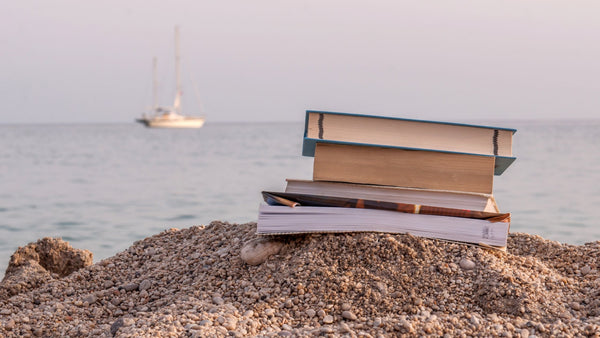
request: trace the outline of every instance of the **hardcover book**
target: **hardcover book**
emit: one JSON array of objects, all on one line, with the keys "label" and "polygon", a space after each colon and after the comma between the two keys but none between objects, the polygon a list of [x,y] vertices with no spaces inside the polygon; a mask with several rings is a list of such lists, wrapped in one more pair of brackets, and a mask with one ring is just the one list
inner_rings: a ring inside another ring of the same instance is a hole
[{"label": "hardcover book", "polygon": [[493,186],[494,157],[490,156],[411,150],[399,148],[388,148],[358,145],[327,143],[318,143],[316,147],[313,171],[313,181],[333,181],[430,189],[460,191],[491,194]]},{"label": "hardcover book", "polygon": [[516,130],[507,128],[433,121],[416,120],[357,114],[326,112],[308,110],[306,114],[302,155],[307,156],[314,156],[316,143],[343,143],[390,147],[399,147],[420,150],[475,154],[492,156],[496,159],[494,175],[500,175],[515,159],[512,154],[512,137]]}]

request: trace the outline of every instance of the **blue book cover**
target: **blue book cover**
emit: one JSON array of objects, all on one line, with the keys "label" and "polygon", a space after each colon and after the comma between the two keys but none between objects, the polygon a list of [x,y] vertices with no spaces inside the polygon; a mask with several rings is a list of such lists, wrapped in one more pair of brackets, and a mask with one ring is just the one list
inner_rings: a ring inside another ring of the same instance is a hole
[{"label": "blue book cover", "polygon": [[465,154],[481,156],[495,156],[495,175],[501,175],[516,159],[512,154],[512,137],[516,129],[457,123],[409,119],[370,115],[307,110],[306,114],[302,156],[314,156],[316,143],[321,142],[414,150]]}]

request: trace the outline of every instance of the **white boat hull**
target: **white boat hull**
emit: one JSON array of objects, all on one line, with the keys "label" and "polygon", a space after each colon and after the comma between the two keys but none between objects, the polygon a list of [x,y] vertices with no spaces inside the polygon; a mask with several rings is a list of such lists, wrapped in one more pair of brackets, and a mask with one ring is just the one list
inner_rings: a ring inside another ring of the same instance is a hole
[{"label": "white boat hull", "polygon": [[148,119],[143,122],[147,127],[152,128],[201,128],[204,124],[205,121],[204,118],[184,118],[182,119],[171,120],[167,119]]}]

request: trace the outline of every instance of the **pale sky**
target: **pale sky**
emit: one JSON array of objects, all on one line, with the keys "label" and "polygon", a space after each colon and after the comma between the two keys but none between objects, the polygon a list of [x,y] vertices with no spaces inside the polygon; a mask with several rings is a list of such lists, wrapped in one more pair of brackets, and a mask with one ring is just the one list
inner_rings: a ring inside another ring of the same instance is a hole
[{"label": "pale sky", "polygon": [[600,118],[600,1],[499,0],[381,1],[317,0],[295,1],[267,0],[177,1],[133,0],[74,1],[20,0],[3,2],[0,6],[0,123],[42,123],[133,122],[152,102],[152,57],[158,57],[159,102],[164,105],[171,105],[174,92],[174,26],[180,26],[184,99],[183,113],[205,115],[208,122],[259,121],[302,121],[306,109],[378,114],[400,117],[454,121],[476,119]]}]

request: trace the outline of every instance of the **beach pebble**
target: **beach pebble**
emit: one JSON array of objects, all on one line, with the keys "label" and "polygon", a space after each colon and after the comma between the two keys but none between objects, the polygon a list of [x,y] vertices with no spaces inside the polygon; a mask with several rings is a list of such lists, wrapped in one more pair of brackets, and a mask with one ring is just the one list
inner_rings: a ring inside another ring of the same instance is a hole
[{"label": "beach pebble", "polygon": [[149,280],[145,279],[139,285],[139,290],[142,291],[149,290],[152,285],[152,284]]},{"label": "beach pebble", "polygon": [[459,265],[462,269],[467,270],[471,270],[475,268],[476,264],[471,260],[464,258],[460,260]]},{"label": "beach pebble", "polygon": [[3,322],[3,327],[10,331],[14,329],[16,324],[14,320],[10,319],[10,320]]},{"label": "beach pebble", "polygon": [[328,324],[329,324],[333,323],[334,319],[332,315],[325,315],[323,318],[323,323]]},{"label": "beach pebble", "polygon": [[581,270],[582,275],[586,275],[589,274],[592,270],[592,269],[589,265],[585,265],[587,266],[584,266]]},{"label": "beach pebble", "polygon": [[122,289],[123,289],[128,292],[137,290],[139,286],[139,284],[135,283],[129,283],[124,285],[123,284]]},{"label": "beach pebble", "polygon": [[274,240],[260,238],[251,241],[245,244],[241,251],[240,255],[242,260],[246,263],[250,265],[257,265],[261,264],[267,260],[271,256],[278,253],[281,249],[283,245],[283,242]]},{"label": "beach pebble", "polygon": [[96,302],[97,301],[97,297],[94,295],[92,294],[87,296],[82,299],[84,303],[92,304]]},{"label": "beach pebble", "polygon": [[339,329],[341,333],[351,333],[352,331],[352,330],[349,326],[349,325],[343,322],[339,324]]},{"label": "beach pebble", "polygon": [[222,297],[218,296],[213,296],[212,301],[214,304],[219,305],[223,305],[224,303],[224,299]]},{"label": "beach pebble", "polygon": [[332,327],[328,326],[324,327],[322,327],[319,331],[319,333],[324,335],[327,334],[331,334],[335,331],[334,330]]},{"label": "beach pebble", "polygon": [[228,330],[231,331],[236,329],[237,327],[237,322],[236,320],[232,318],[228,318],[222,325],[224,327]]},{"label": "beach pebble", "polygon": [[383,321],[382,319],[378,317],[379,318],[375,318],[375,320],[373,322],[373,327],[377,328],[382,326],[383,325]]},{"label": "beach pebble", "polygon": [[123,318],[119,318],[112,324],[110,328],[110,332],[113,336],[116,335],[116,334],[120,328],[124,326],[124,323]]},{"label": "beach pebble", "polygon": [[353,313],[351,311],[347,311],[347,310],[342,312],[342,317],[346,319],[351,320],[353,321],[357,319],[357,316]]},{"label": "beach pebble", "polygon": [[400,319],[400,321],[398,323],[399,326],[403,329],[407,331],[408,333],[412,333],[414,330],[412,324],[405,319]]}]

